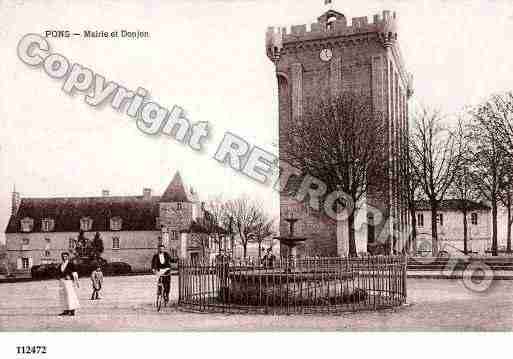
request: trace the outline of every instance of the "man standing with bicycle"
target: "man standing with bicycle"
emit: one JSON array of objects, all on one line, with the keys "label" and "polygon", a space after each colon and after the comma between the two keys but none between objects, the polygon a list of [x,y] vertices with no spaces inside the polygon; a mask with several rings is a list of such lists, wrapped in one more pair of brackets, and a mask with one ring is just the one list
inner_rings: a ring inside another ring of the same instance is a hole
[{"label": "man standing with bicycle", "polygon": [[163,293],[166,303],[169,299],[170,287],[170,280],[171,261],[171,257],[168,253],[164,251],[165,246],[161,243],[158,247],[158,251],[153,257],[151,266],[153,273],[157,275],[162,277],[162,281],[164,288],[164,293]]}]

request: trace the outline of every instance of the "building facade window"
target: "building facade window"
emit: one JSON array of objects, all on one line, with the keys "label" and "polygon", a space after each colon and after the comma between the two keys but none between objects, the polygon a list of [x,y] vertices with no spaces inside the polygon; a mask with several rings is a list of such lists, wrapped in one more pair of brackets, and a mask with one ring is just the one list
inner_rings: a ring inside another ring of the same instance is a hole
[{"label": "building facade window", "polygon": [[120,231],[122,228],[122,218],[120,217],[114,217],[110,219],[110,227],[112,231]]},{"label": "building facade window", "polygon": [[367,229],[367,243],[374,243],[375,241],[375,234],[374,219],[374,215],[371,213],[367,215],[367,224],[368,222]]},{"label": "building facade window", "polygon": [[25,257],[24,256],[21,260],[22,265],[22,269],[29,269],[30,267],[30,259]]},{"label": "building facade window", "polygon": [[30,244],[30,239],[28,238],[23,238],[22,241],[22,245],[27,246]]},{"label": "building facade window", "polygon": [[478,214],[476,213],[471,213],[471,224],[473,225],[477,225],[478,223]]},{"label": "building facade window", "polygon": [[30,232],[33,230],[34,224],[34,220],[31,218],[24,218],[20,221],[21,231],[24,232]]},{"label": "building facade window", "polygon": [[75,239],[73,238],[69,238],[68,243],[68,247],[71,251],[72,250],[75,248]]},{"label": "building facade window", "polygon": [[46,218],[41,221],[41,226],[42,232],[49,232],[54,230],[55,226],[55,222],[54,220],[49,218]]},{"label": "building facade window", "polygon": [[112,240],[112,249],[116,250],[120,249],[120,241],[119,237],[113,237]]},{"label": "building facade window", "polygon": [[87,217],[83,218],[81,218],[80,223],[80,229],[85,232],[90,231],[92,228],[93,221],[91,218]]},{"label": "building facade window", "polygon": [[422,213],[418,213],[420,214],[417,214],[417,226],[419,227],[423,227],[424,225],[424,217]]},{"label": "building facade window", "polygon": [[170,251],[170,256],[173,258],[178,258],[178,250],[175,248],[171,248]]},{"label": "building facade window", "polygon": [[51,255],[50,248],[51,250],[51,239],[49,238],[45,238],[45,246],[43,254],[44,257],[50,257]]},{"label": "building facade window", "polygon": [[443,226],[443,214],[439,213],[441,214],[437,214],[436,219],[437,217],[437,223],[441,226]]},{"label": "building facade window", "polygon": [[179,240],[179,232],[175,230],[171,231],[171,240]]},{"label": "building facade window", "polygon": [[182,204],[183,203],[179,202],[177,204],[177,210],[181,210],[182,208]]}]

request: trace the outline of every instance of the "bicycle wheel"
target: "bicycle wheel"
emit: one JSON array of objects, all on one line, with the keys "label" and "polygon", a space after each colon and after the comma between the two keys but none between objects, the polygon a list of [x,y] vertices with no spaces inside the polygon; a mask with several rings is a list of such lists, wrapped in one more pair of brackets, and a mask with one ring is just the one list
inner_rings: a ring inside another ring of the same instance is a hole
[{"label": "bicycle wheel", "polygon": [[157,311],[160,311],[162,306],[162,303],[164,300],[162,293],[162,288],[159,286],[157,293],[156,301],[156,305]]}]

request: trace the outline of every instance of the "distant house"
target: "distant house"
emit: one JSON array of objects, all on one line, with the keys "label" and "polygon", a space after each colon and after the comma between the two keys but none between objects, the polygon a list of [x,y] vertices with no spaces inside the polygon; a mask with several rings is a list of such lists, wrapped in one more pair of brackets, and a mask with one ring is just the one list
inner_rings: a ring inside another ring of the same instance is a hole
[{"label": "distant house", "polygon": [[100,233],[104,246],[103,258],[110,262],[122,261],[130,264],[134,270],[145,270],[149,268],[152,256],[155,252],[158,244],[163,243],[173,257],[188,259],[211,255],[212,244],[207,235],[208,230],[197,222],[203,223],[206,212],[194,193],[186,191],[179,173],[176,174],[162,196],[153,196],[150,189],[144,189],[141,196],[110,196],[109,191],[103,191],[100,197],[56,198],[21,198],[18,192],[13,192],[12,201],[12,213],[6,229],[6,240],[7,262],[11,270],[19,273],[29,272],[33,265],[58,262],[63,251],[74,252],[77,245],[77,238],[79,231],[83,231],[88,239],[93,239],[96,232]]},{"label": "distant house", "polygon": [[[441,202],[437,213],[437,230],[439,241],[438,247],[440,251],[444,251],[448,253],[461,254],[464,248],[463,238],[464,234],[463,215],[460,209],[466,203],[460,200],[450,199]],[[468,250],[482,254],[491,247],[491,210],[489,206],[483,203],[472,201],[467,201],[466,206],[468,210],[467,218]],[[431,214],[431,209],[428,201],[416,201],[415,206],[416,210],[417,250],[421,252],[430,252],[432,243]]]}]

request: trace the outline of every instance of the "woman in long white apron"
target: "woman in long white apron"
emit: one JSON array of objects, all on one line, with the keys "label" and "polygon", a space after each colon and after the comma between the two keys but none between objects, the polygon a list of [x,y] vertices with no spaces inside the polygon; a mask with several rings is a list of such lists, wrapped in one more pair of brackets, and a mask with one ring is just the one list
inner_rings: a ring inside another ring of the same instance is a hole
[{"label": "woman in long white apron", "polygon": [[62,261],[58,269],[58,275],[60,288],[59,293],[61,307],[63,308],[63,312],[58,315],[65,316],[75,316],[75,310],[79,308],[80,304],[79,305],[78,297],[75,290],[75,286],[79,288],[78,275],[74,265],[70,259],[70,254],[64,251],[61,255]]}]

